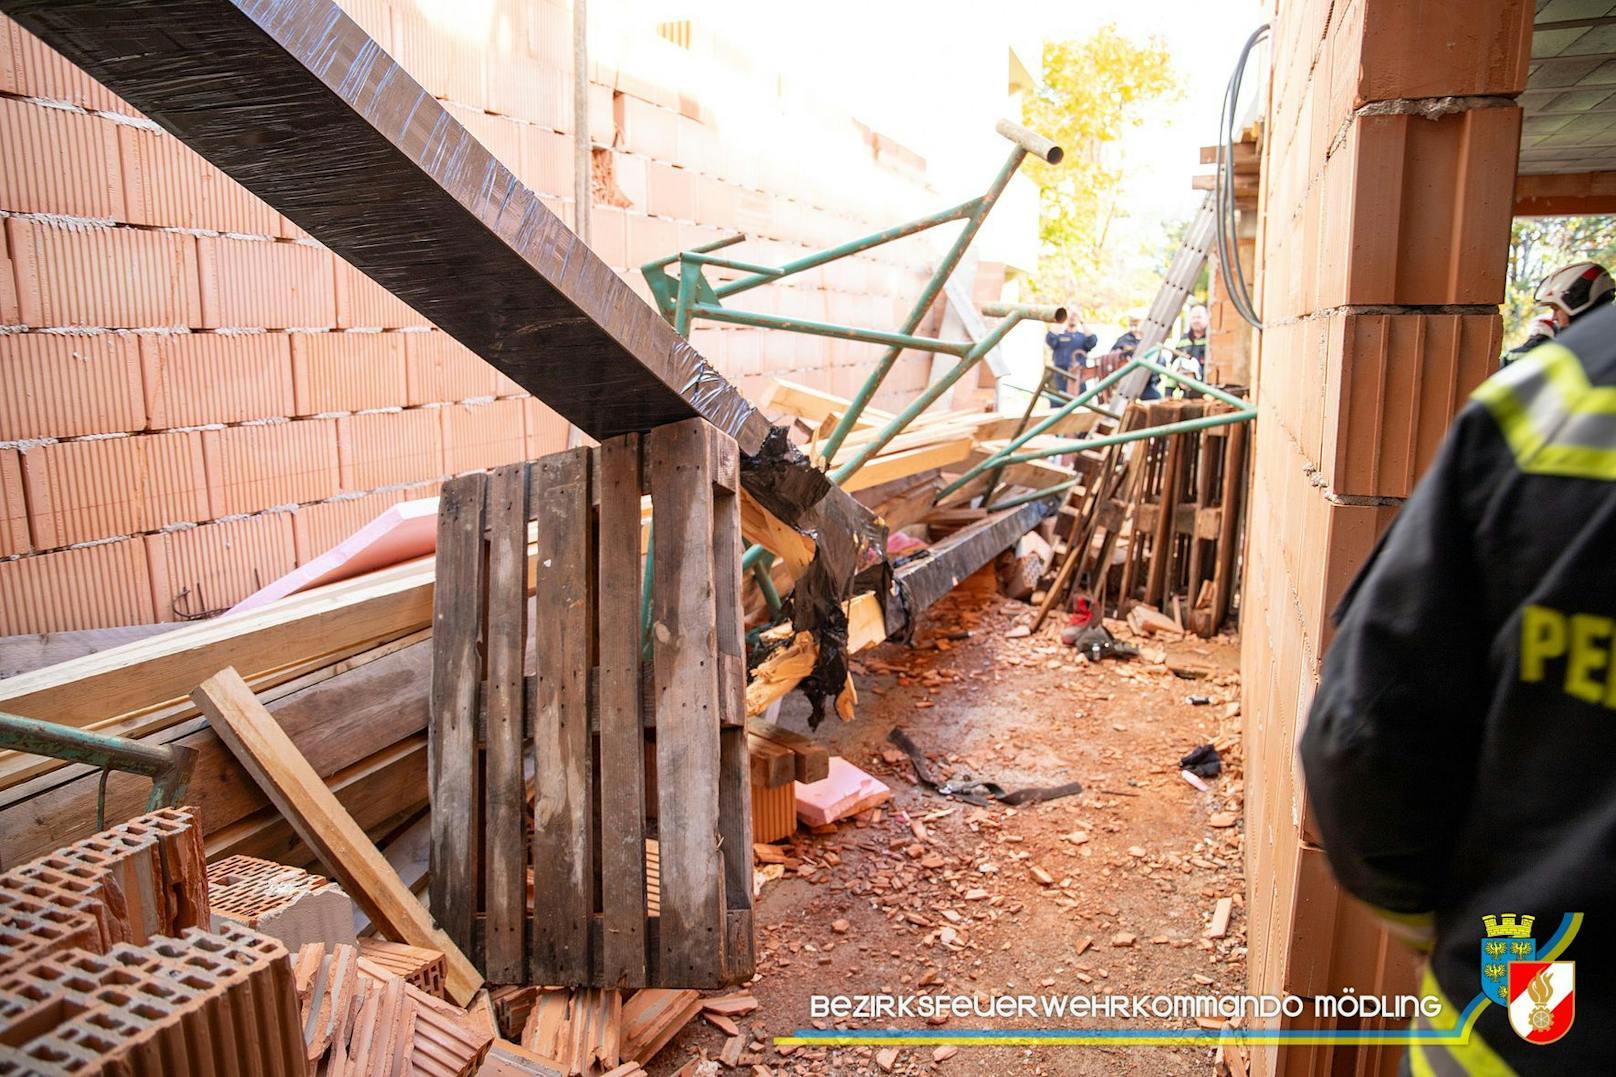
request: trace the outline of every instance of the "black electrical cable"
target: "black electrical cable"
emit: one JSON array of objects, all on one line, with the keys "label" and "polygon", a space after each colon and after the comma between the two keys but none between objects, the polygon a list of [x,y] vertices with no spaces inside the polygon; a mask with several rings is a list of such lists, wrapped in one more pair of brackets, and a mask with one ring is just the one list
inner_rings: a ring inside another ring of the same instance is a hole
[{"label": "black electrical cable", "polygon": [[1236,142],[1239,98],[1246,68],[1252,51],[1269,33],[1269,26],[1265,24],[1252,33],[1244,45],[1226,88],[1219,117],[1218,158],[1214,184],[1214,211],[1220,272],[1228,299],[1243,319],[1260,331],[1263,325],[1255,310],[1249,285],[1238,257],[1237,242],[1234,237],[1236,217],[1233,147]]}]

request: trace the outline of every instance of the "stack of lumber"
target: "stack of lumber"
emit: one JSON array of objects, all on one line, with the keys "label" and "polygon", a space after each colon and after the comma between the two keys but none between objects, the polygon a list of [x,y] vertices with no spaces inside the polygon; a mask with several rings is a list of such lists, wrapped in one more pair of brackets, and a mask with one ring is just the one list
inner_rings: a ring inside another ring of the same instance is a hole
[{"label": "stack of lumber", "polygon": [[[916,418],[842,486],[855,494],[932,471],[961,473],[1012,438],[1022,427],[1021,419],[979,409],[929,412]],[[850,401],[819,390],[776,378],[760,406],[777,422],[790,424],[805,437],[804,451],[819,462],[825,440],[850,405]],[[1001,476],[1000,485],[1022,485],[1036,490],[1071,478],[1072,472],[1051,462],[1041,461],[1011,467]],[[844,461],[873,440],[880,429],[893,418],[893,413],[867,407],[838,450],[837,461]],[[1055,427],[1025,445],[1028,451],[1091,431],[1100,416],[1080,411],[1062,419]],[[981,491],[982,483],[962,488],[948,499],[951,504],[967,500]],[[1028,426],[1048,416],[1047,409],[1032,413]]]},{"label": "stack of lumber", "polygon": [[[1125,617],[1136,605],[1155,611],[1178,629],[1209,638],[1227,624],[1237,599],[1240,541],[1245,507],[1247,428],[1243,422],[1110,447],[1090,489],[1078,488],[1062,510],[1057,526],[1056,565],[1041,599],[1035,629],[1055,609],[1081,593],[1104,612]],[[1208,401],[1173,400],[1130,403],[1123,430],[1160,426],[1233,410],[1224,404]]]}]

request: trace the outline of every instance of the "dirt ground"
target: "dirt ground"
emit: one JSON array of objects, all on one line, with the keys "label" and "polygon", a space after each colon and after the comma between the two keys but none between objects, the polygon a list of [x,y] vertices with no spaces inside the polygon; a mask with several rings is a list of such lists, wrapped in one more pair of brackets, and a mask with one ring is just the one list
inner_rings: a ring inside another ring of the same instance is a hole
[{"label": "dirt ground", "polygon": [[[845,724],[830,716],[818,733],[833,749],[891,786],[892,802],[821,835],[798,829],[784,865],[758,865],[768,875],[757,904],[757,1011],[737,1021],[748,1040],[740,1072],[779,1074],[1209,1074],[1214,1052],[1205,1046],[907,1047],[775,1047],[771,1038],[805,1028],[926,1027],[924,1021],[811,1021],[809,996],[840,993],[1057,994],[1218,994],[1244,991],[1246,959],[1238,702],[1238,640],[1141,640],[1141,658],[1088,663],[1060,643],[1054,617],[1036,637],[1006,635],[1032,618],[1029,606],[964,586],[928,613],[912,648],[888,643],[857,657],[858,717]],[[909,762],[885,740],[896,725],[925,751],[938,778],[983,777],[1010,789],[1081,781],[1081,795],[1018,809],[993,802],[984,808],[941,796],[916,782]],[[727,1036],[698,1017],[657,1056],[653,1073],[673,1073],[701,1054],[715,1059]],[[939,1027],[1182,1027],[1182,1021],[1120,1022],[1114,1019],[999,1021],[951,1019]],[[1180,777],[1179,757],[1205,742],[1220,747],[1225,768],[1204,793]],[[1218,898],[1233,898],[1234,917],[1224,938],[1205,937]],[[807,706],[795,695],[782,712],[781,725],[805,729]],[[1107,622],[1125,640],[1125,625]]]}]

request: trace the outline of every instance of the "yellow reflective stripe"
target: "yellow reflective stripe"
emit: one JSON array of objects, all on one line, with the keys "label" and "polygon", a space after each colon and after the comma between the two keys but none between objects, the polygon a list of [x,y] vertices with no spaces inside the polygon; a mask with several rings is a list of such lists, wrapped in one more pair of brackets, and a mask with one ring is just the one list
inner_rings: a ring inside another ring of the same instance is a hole
[{"label": "yellow reflective stripe", "polygon": [[1616,387],[1591,386],[1576,355],[1559,343],[1547,342],[1484,382],[1472,395],[1491,412],[1521,469],[1529,473],[1616,481]]},{"label": "yellow reflective stripe", "polygon": [[1401,942],[1423,953],[1430,951],[1434,938],[1434,913],[1400,913],[1366,903],[1366,907],[1379,919],[1383,921],[1385,929]]},{"label": "yellow reflective stripe", "polygon": [[[1441,1043],[1415,1042],[1409,1052],[1410,1068],[1415,1077],[1448,1077],[1456,1072],[1473,1077],[1513,1077],[1515,1071],[1487,1045],[1475,1029],[1475,1019],[1481,1012],[1477,1009],[1462,1036],[1445,1037]],[[1437,997],[1441,1011],[1433,1018],[1416,1017],[1412,1024],[1416,1028],[1456,1029],[1460,1014],[1448,1000],[1428,966],[1422,976],[1421,994]],[[1484,1001],[1482,1008],[1492,1004]]]},{"label": "yellow reflective stripe", "polygon": [[1430,912],[1414,913],[1401,913],[1372,905],[1367,906],[1380,918],[1402,926],[1413,928],[1428,928],[1434,925],[1434,913]]}]

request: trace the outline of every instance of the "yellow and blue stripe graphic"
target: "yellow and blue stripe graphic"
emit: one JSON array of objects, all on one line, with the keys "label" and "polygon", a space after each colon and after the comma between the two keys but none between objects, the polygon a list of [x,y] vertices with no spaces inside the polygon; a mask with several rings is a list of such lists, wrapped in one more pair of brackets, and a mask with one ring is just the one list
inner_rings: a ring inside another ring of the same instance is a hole
[{"label": "yellow and blue stripe graphic", "polygon": [[[1408,1029],[1136,1029],[1114,1028],[1080,1029],[892,1029],[838,1030],[800,1029],[774,1039],[775,1045],[802,1047],[859,1046],[1035,1046],[1110,1045],[1163,1046],[1205,1044],[1233,1041],[1251,1045],[1400,1045],[1417,1048],[1413,1053],[1414,1075],[1441,1072],[1427,1063],[1422,1071],[1423,1048],[1442,1048],[1455,1058],[1469,1053],[1484,1074],[1489,1059],[1497,1058],[1478,1040],[1472,1041],[1473,1028],[1492,1001],[1479,992],[1462,1011],[1454,1012],[1427,971],[1422,991],[1442,999],[1442,1013],[1430,1023],[1417,1018]],[[1580,929],[1583,913],[1568,913],[1537,955],[1536,960],[1554,960],[1564,953]]]}]

